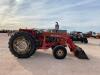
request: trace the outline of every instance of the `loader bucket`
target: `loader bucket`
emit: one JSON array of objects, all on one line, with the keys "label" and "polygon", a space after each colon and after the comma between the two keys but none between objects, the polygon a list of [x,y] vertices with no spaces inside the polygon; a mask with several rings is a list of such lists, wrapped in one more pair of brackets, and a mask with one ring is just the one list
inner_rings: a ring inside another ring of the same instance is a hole
[{"label": "loader bucket", "polygon": [[83,48],[78,47],[77,48],[74,54],[75,54],[76,57],[80,59],[89,59],[85,52],[83,52],[85,51],[81,49]]}]

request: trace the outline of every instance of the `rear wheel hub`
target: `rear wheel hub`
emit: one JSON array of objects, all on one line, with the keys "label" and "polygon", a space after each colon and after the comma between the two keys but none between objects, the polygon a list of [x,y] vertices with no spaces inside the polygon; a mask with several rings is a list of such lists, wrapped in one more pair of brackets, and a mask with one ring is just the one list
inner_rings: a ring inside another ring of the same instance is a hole
[{"label": "rear wheel hub", "polygon": [[13,45],[14,49],[19,53],[23,53],[21,54],[25,53],[31,49],[29,49],[30,47],[30,42],[23,37],[19,37],[15,39]]}]

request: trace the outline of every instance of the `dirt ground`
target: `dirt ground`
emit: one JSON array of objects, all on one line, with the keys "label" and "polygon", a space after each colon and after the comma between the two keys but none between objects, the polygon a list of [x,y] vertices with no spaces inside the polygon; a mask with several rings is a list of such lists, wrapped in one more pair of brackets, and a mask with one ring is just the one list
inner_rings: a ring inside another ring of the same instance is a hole
[{"label": "dirt ground", "polygon": [[100,75],[100,39],[87,39],[89,40],[89,44],[86,44],[76,43],[77,45],[84,49],[84,50],[87,54],[89,56],[90,60],[81,60],[73,56],[69,51],[68,49],[68,54],[65,59],[61,60],[58,60],[54,58],[52,54],[52,50],[51,49],[44,51],[38,50],[31,58],[25,59],[19,59],[13,56],[10,52],[8,48],[8,41],[9,37],[5,34],[0,34],[0,75]]}]

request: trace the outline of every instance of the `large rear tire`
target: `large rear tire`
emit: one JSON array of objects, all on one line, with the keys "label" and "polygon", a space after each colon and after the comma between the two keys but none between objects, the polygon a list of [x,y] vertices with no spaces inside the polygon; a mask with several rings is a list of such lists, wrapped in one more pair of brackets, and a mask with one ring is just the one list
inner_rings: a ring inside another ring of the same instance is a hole
[{"label": "large rear tire", "polygon": [[67,51],[65,47],[61,46],[55,46],[57,47],[53,48],[53,56],[57,59],[64,59],[66,57],[67,53]]},{"label": "large rear tire", "polygon": [[31,35],[29,33],[25,32],[18,32],[13,35],[11,37],[9,41],[9,48],[11,53],[15,56],[19,58],[28,58],[34,54],[36,50],[35,41],[35,39],[31,37]]}]

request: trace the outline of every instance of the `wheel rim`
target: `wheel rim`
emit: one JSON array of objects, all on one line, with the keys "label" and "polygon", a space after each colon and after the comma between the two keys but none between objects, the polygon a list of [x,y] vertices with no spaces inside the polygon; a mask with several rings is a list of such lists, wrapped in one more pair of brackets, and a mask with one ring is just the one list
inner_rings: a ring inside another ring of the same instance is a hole
[{"label": "wheel rim", "polygon": [[56,54],[59,56],[63,56],[64,54],[63,50],[58,50]]},{"label": "wheel rim", "polygon": [[18,37],[14,40],[13,45],[13,47],[15,51],[21,54],[27,53],[30,49],[30,41],[25,39],[24,37]]}]

